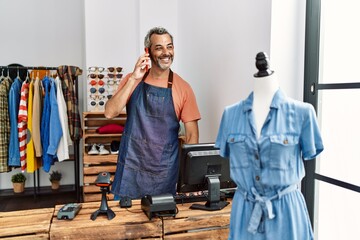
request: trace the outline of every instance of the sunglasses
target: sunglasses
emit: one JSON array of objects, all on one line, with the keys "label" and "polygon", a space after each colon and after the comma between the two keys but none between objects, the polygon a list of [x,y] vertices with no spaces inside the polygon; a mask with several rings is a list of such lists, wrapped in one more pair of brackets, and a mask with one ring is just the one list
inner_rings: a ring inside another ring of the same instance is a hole
[{"label": "sunglasses", "polygon": [[122,67],[109,67],[107,68],[109,72],[114,72],[116,69],[116,72],[121,72],[122,71]]},{"label": "sunglasses", "polygon": [[96,100],[103,100],[107,97],[105,95],[91,94],[89,95],[90,99],[95,101]]},{"label": "sunglasses", "polygon": [[105,88],[101,87],[98,89],[94,88],[96,87],[91,87],[90,89],[90,93],[95,94],[98,90],[99,92],[99,93],[103,94],[105,92]]},{"label": "sunglasses", "polygon": [[96,101],[94,100],[90,102],[90,105],[94,107],[95,106],[98,104],[100,106],[104,106],[105,104],[105,102],[101,100],[100,101]]},{"label": "sunglasses", "polygon": [[117,85],[121,82],[119,80],[115,80],[114,79],[110,80],[107,80],[107,85],[110,85],[111,86],[115,84]]},{"label": "sunglasses", "polygon": [[119,73],[115,74],[110,73],[106,75],[109,77],[107,78],[119,78],[119,79],[124,75]]},{"label": "sunglasses", "polygon": [[102,72],[106,69],[104,67],[100,67],[94,66],[93,67],[89,67],[88,69],[89,71],[98,72]]},{"label": "sunglasses", "polygon": [[101,79],[104,78],[104,74],[98,74],[90,73],[92,74],[88,74],[88,78],[96,79],[97,78]]},{"label": "sunglasses", "polygon": [[91,86],[96,86],[94,85],[99,84],[101,86],[102,86],[106,83],[104,81],[100,79],[101,80],[97,81],[93,79],[89,82]]}]

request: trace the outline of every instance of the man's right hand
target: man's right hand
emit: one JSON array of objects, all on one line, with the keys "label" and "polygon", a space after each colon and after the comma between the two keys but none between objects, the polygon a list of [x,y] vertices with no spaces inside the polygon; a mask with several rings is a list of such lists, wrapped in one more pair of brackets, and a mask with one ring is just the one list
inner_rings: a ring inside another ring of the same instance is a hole
[{"label": "man's right hand", "polygon": [[144,53],[144,54],[140,56],[135,66],[132,74],[131,77],[132,78],[135,80],[141,80],[144,75],[146,72],[146,66],[150,67],[150,60],[149,53]]}]

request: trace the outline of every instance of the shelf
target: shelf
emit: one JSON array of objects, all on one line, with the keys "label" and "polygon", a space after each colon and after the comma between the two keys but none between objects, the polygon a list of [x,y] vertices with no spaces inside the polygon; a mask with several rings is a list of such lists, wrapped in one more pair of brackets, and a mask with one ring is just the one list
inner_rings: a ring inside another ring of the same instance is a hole
[{"label": "shelf", "polygon": [[120,137],[123,135],[121,134],[105,134],[91,133],[87,133],[84,138],[94,137],[98,138],[109,137]]},{"label": "shelf", "polygon": [[36,188],[36,194],[34,191],[34,187],[27,187],[23,193],[15,193],[14,194],[13,189],[5,189],[0,191],[0,199],[3,197],[9,197],[13,196],[20,197],[24,197],[34,195],[42,195],[59,194],[71,192],[76,192],[75,185],[60,185],[60,188],[57,190],[53,190],[52,191],[51,186],[47,186]]},{"label": "shelf", "polygon": [[[118,154],[100,155],[89,155],[87,153],[91,145],[96,144],[103,144],[107,150],[110,150],[111,141],[120,141],[123,134],[100,134],[95,131],[100,127],[109,124],[118,124],[124,126],[126,121],[126,113],[122,113],[117,117],[110,119],[106,119],[103,112],[84,112],[83,115],[83,198],[84,202],[99,201],[101,198],[101,192],[99,187],[95,186],[95,182],[99,173],[108,171],[113,179],[116,168]],[[106,194],[108,199],[112,199],[114,195],[110,194]]]}]

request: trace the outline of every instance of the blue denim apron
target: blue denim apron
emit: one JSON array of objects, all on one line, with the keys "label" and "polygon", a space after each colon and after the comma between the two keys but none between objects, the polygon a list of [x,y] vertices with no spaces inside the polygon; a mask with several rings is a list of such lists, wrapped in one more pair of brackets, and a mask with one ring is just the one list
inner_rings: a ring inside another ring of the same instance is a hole
[{"label": "blue denim apron", "polygon": [[115,198],[126,196],[136,199],[140,198],[147,194],[154,195],[168,193],[175,194],[178,175],[178,141],[179,121],[175,112],[172,95],[172,89],[173,73],[170,69],[167,88],[155,87],[144,82],[149,72],[149,70],[145,75],[132,94],[126,107],[127,113],[127,119],[121,141],[118,158],[116,171],[112,187],[112,193],[115,194]]}]

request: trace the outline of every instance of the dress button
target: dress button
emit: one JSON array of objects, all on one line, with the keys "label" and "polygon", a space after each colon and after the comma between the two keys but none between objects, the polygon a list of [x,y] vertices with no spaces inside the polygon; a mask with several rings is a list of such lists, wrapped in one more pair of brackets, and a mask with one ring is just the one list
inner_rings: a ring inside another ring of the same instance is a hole
[{"label": "dress button", "polygon": [[256,158],[254,159],[259,160],[259,156],[256,152],[255,157]]},{"label": "dress button", "polygon": [[259,178],[261,177],[257,176],[255,177],[256,181],[259,181],[261,179]]},{"label": "dress button", "polygon": [[284,144],[288,144],[288,140],[286,138],[283,142]]},{"label": "dress button", "polygon": [[231,137],[230,142],[234,142],[234,138],[232,138]]}]

